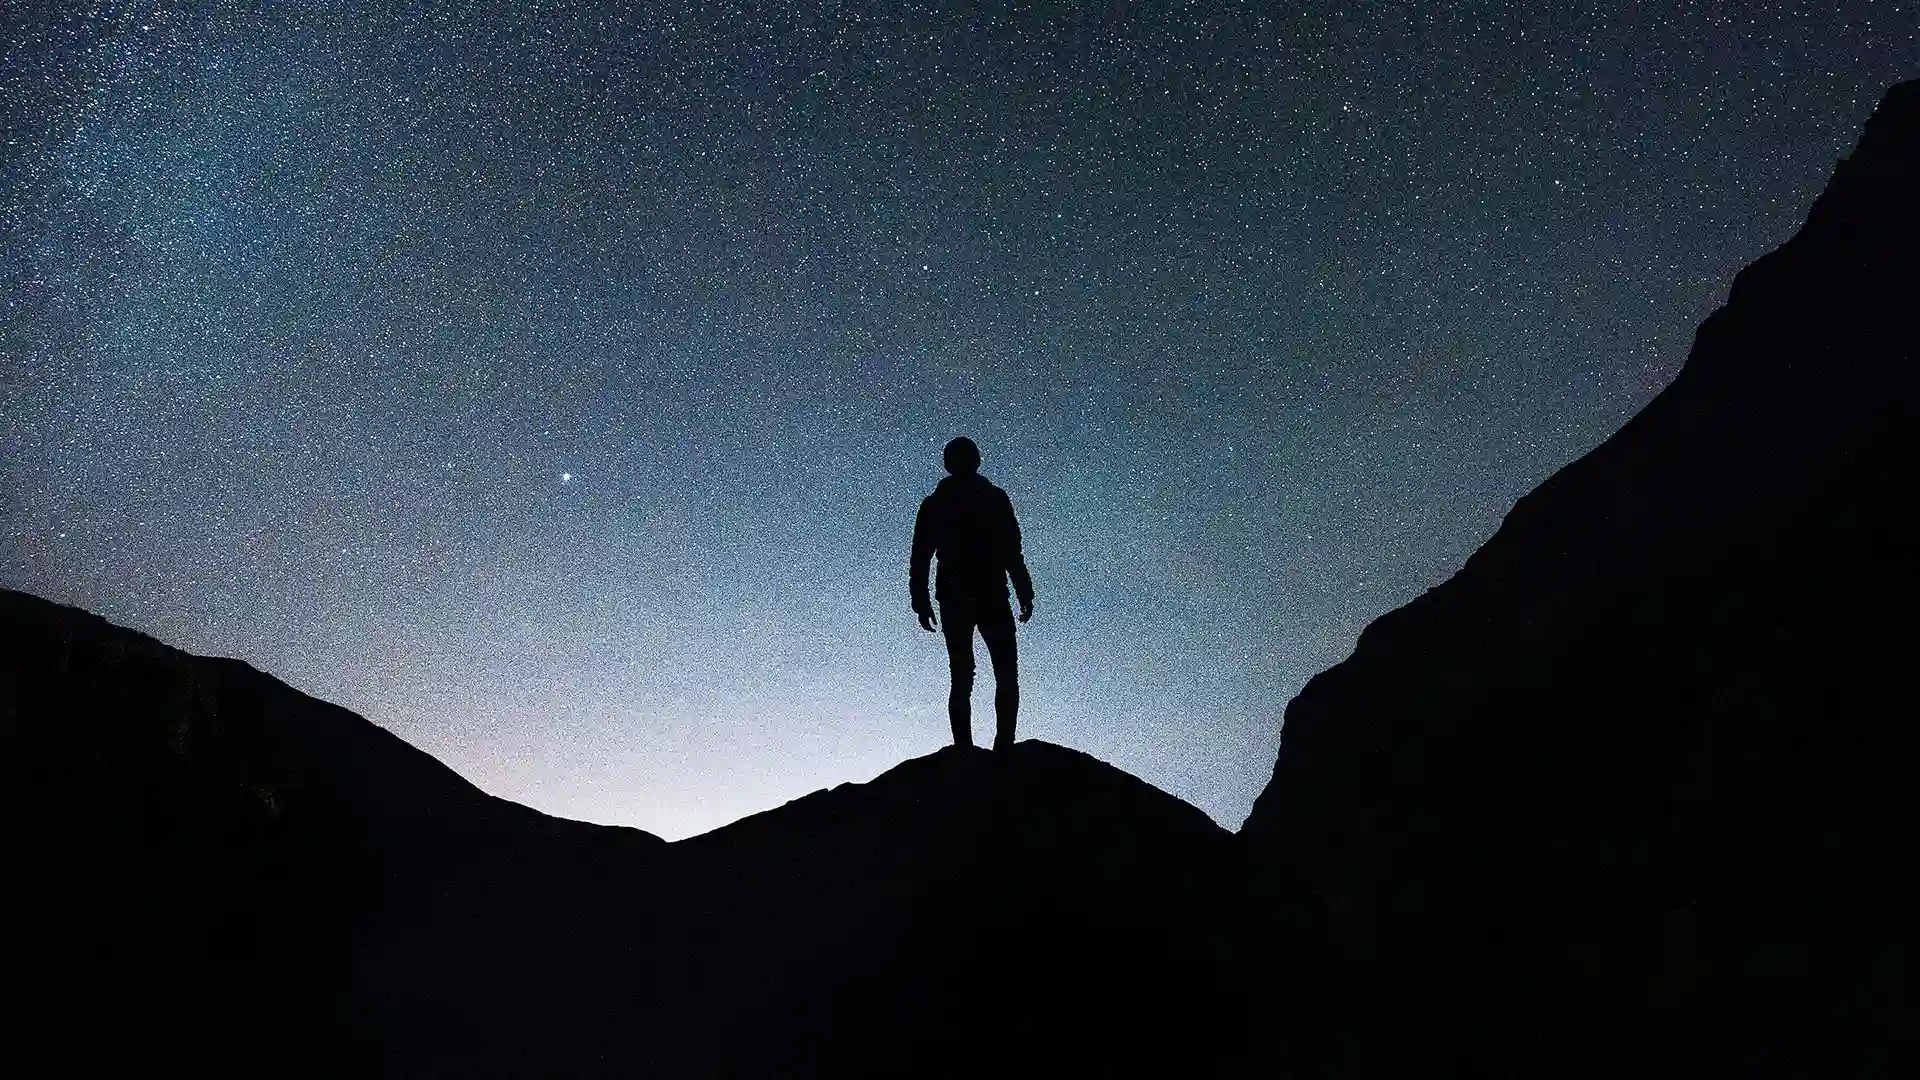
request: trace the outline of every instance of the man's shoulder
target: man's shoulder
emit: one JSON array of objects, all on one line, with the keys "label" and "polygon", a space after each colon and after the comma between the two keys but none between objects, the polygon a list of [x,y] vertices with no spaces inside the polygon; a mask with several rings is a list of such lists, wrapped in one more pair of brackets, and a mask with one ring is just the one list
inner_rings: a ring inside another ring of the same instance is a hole
[{"label": "man's shoulder", "polygon": [[945,478],[938,483],[932,492],[922,499],[921,507],[928,507],[957,500],[964,505],[978,505],[981,500],[1010,504],[1010,499],[1005,491],[988,479],[975,475],[962,484],[951,477]]},{"label": "man's shoulder", "polygon": [[1004,496],[1005,492],[989,478],[981,474],[975,473],[968,477],[965,486],[973,492],[976,497],[984,495],[990,498]]}]

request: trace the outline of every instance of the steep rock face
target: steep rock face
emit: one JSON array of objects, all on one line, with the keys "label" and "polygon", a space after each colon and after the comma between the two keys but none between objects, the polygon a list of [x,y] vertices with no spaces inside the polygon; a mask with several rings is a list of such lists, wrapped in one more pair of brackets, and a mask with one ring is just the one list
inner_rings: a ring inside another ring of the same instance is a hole
[{"label": "steep rock face", "polygon": [[1033,741],[1004,754],[940,752],[674,845],[639,832],[560,821],[485,795],[427,756],[353,714],[304,696],[237,661],[195,658],[76,610],[0,590],[0,726],[9,742],[0,778],[25,943],[9,957],[10,982],[31,995],[9,1060],[41,1059],[45,1073],[184,1069],[196,1075],[723,1076],[977,1075],[1010,1072],[1210,1074],[1233,1058],[1243,1000],[1222,990],[1236,972],[1233,838],[1192,807],[1083,754]]},{"label": "steep rock face", "polygon": [[1883,1075],[1913,996],[1892,947],[1910,917],[1902,864],[1916,837],[1908,784],[1917,762],[1909,674],[1913,652],[1915,368],[1920,342],[1920,82],[1894,87],[1794,239],[1737,275],[1727,304],[1702,324],[1683,373],[1620,432],[1525,496],[1456,577],[1368,627],[1350,659],[1314,679],[1288,707],[1276,771],[1241,834],[1268,874],[1267,923],[1276,940],[1279,1057],[1297,1070],[1343,1076]]}]

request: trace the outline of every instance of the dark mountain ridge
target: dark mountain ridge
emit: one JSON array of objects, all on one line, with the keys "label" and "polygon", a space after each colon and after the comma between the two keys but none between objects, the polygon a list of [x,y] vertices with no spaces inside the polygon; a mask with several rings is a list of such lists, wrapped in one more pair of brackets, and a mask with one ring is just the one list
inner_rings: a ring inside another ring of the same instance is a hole
[{"label": "dark mountain ridge", "polygon": [[1898,852],[1913,846],[1914,810],[1903,789],[1916,761],[1907,675],[1913,638],[1915,363],[1920,360],[1920,82],[1889,92],[1794,239],[1737,275],[1726,304],[1702,324],[1684,371],[1618,434],[1529,493],[1454,578],[1367,627],[1349,659],[1312,680],[1288,707],[1276,772],[1241,833],[1273,877],[1273,918],[1288,925],[1294,966],[1284,977],[1299,1066],[1347,1077],[1430,1075],[1881,1075],[1907,977],[1891,946],[1910,919]]},{"label": "dark mountain ridge", "polygon": [[[83,1071],[86,1055],[141,1051],[166,1061],[169,1047],[204,1071],[338,1072],[369,1050],[341,1033],[369,1034],[407,986],[457,981],[474,962],[436,927],[529,903],[541,879],[559,870],[575,877],[600,865],[645,865],[666,843],[644,832],[567,822],[485,794],[434,759],[344,709],[308,697],[236,660],[194,657],[78,610],[0,589],[0,723],[6,731],[5,818],[26,891],[23,926],[36,927],[12,973],[34,1006],[24,1029],[43,1031],[62,1072]],[[117,1016],[125,1041],[66,1035],[69,1021],[104,1014]],[[396,973],[431,963],[438,974],[404,981]]]}]

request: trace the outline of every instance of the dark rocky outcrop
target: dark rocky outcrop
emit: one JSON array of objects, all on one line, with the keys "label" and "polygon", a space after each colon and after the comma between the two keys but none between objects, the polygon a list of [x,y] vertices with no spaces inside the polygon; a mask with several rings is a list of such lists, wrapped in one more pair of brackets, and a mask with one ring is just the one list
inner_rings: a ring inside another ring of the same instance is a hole
[{"label": "dark rocky outcrop", "polygon": [[[718,1005],[691,1010],[729,1051],[729,1074],[870,1075],[912,1073],[1097,1075],[1146,1068],[1178,1074],[1217,1063],[1234,1030],[1219,993],[1230,972],[1229,835],[1193,807],[1078,752],[1031,740],[1004,754],[947,750],[903,764],[869,784],[838,788],[674,845],[684,873],[707,884],[670,920],[713,949],[697,983],[679,988]],[[741,987],[741,972],[757,972],[759,986]]]},{"label": "dark rocky outcrop", "polygon": [[1241,834],[1270,877],[1266,922],[1285,947],[1272,980],[1280,1055],[1296,1074],[1347,1076],[1819,1076],[1904,1074],[1890,1059],[1915,998],[1901,949],[1912,914],[1905,862],[1914,845],[1912,662],[1917,548],[1912,514],[1920,292],[1920,82],[1892,89],[1794,238],[1737,276],[1726,304],[1702,325],[1683,373],[1612,438],[1529,493],[1455,577],[1367,628],[1350,659],[1314,679],[1288,707],[1276,772]]},{"label": "dark rocky outcrop", "polygon": [[31,882],[34,949],[8,973],[35,1001],[24,1049],[62,1073],[179,1066],[197,1074],[826,1076],[1215,1070],[1235,1046],[1232,935],[1231,837],[1195,808],[1080,753],[1031,741],[1006,754],[941,752],[674,845],[639,832],[560,821],[483,794],[434,761],[357,716],[302,695],[239,662],[192,657],[76,610],[0,590],[0,722],[11,741],[4,778],[18,881]]}]

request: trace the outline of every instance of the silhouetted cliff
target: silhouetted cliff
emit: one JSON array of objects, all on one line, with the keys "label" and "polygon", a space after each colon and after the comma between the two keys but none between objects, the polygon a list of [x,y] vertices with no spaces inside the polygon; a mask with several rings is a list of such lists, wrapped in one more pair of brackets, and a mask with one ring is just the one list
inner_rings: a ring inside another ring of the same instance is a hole
[{"label": "silhouetted cliff", "polygon": [[1231,837],[1191,806],[1080,753],[1033,741],[1000,755],[946,751],[905,763],[867,785],[843,785],[672,846],[641,832],[560,821],[486,795],[387,732],[234,661],[195,658],[76,610],[0,590],[0,717],[13,741],[4,776],[20,881],[32,882],[34,947],[8,974],[35,998],[22,1051],[67,1074],[107,1065],[205,1073],[415,1075],[974,1075],[993,1072],[1213,1071],[1233,1049],[1240,998],[1220,992],[1232,971]]},{"label": "silhouetted cliff", "polygon": [[1683,373],[1612,438],[1529,493],[1455,577],[1367,628],[1350,659],[1314,679],[1288,707],[1277,769],[1242,833],[1272,875],[1265,922],[1284,943],[1275,1030],[1296,1073],[1343,1076],[1887,1076],[1915,997],[1900,949],[1911,914],[1905,862],[1914,845],[1912,664],[1916,550],[1912,512],[1920,322],[1920,82],[1893,88],[1793,239],[1737,276],[1726,305],[1702,324]]}]

